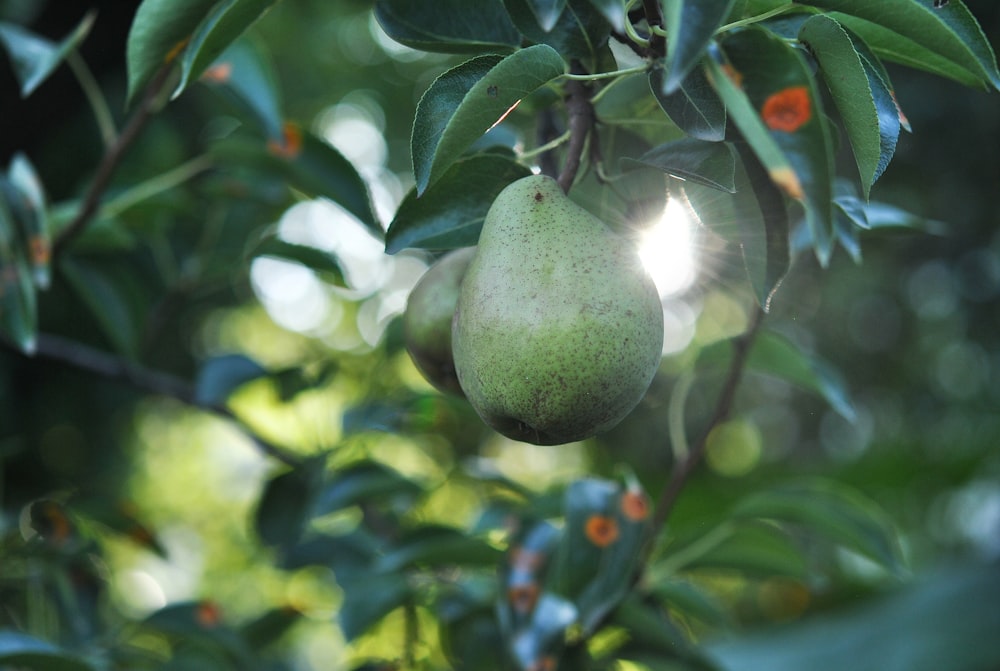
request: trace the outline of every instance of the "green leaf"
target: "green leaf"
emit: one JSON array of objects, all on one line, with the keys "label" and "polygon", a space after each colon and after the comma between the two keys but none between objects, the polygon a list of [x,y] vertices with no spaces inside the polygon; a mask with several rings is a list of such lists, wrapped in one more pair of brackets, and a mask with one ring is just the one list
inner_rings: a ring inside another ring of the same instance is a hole
[{"label": "green leaf", "polygon": [[632,592],[614,612],[610,623],[627,631],[629,639],[626,645],[615,653],[621,658],[649,664],[650,670],[663,671],[718,671],[716,667],[705,659],[699,647],[690,642],[688,635],[673,621],[659,604],[644,599],[636,592]]},{"label": "green leaf", "polygon": [[738,504],[733,515],[739,519],[761,518],[801,525],[811,532],[818,533],[846,548],[864,556],[897,575],[903,571],[904,564],[897,534],[885,512],[873,502],[851,487],[834,481],[816,478],[774,486],[750,495]]},{"label": "green leaf", "polygon": [[816,58],[841,117],[857,163],[866,199],[871,186],[886,167],[895,147],[896,138],[892,134],[891,124],[895,120],[895,136],[899,131],[898,115],[893,104],[890,115],[883,118],[875,96],[880,96],[884,112],[887,90],[875,72],[867,68],[847,31],[833,19],[824,15],[816,15],[804,22],[798,36]]},{"label": "green leaf", "polygon": [[13,157],[8,172],[9,182],[1,186],[9,185],[17,202],[8,202],[15,221],[20,224],[21,232],[28,251],[27,257],[32,268],[35,286],[43,290],[49,287],[51,279],[50,263],[51,251],[51,237],[49,231],[47,201],[40,178],[28,158],[18,151]]},{"label": "green leaf", "polygon": [[[834,148],[812,72],[801,54],[785,41],[758,26],[729,34],[723,46],[734,70],[742,80],[742,88],[756,121],[746,117],[746,105],[730,109],[730,115],[774,180],[787,194],[803,203],[806,211],[806,221],[816,243],[817,258],[826,261],[826,247],[832,235],[832,210],[834,163]],[[782,171],[780,162],[773,165],[775,147],[791,169],[791,175]],[[764,143],[758,134],[763,126],[772,143]]]},{"label": "green leaf", "polygon": [[[901,129],[910,130],[909,124],[899,107],[892,90],[887,73],[883,73],[880,68],[881,64],[873,54],[870,58],[865,49],[858,49],[862,57],[862,62],[877,112],[879,131],[879,159],[874,171],[872,182],[878,179],[888,166],[895,152],[899,134]],[[856,50],[859,46],[860,38],[852,36]],[[866,200],[869,195],[866,189]]]},{"label": "green leaf", "polygon": [[625,3],[621,0],[590,0],[590,4],[603,16],[614,29],[620,32],[624,30],[624,23],[627,19],[625,11]]},{"label": "green leaf", "polygon": [[942,222],[921,217],[891,204],[872,201],[865,206],[865,215],[868,226],[871,230],[891,229],[908,229],[926,232],[937,235],[944,235],[947,231],[947,225]]},{"label": "green leaf", "polygon": [[843,180],[838,180],[836,189],[835,206],[841,213],[857,227],[866,230],[870,230],[870,225],[868,221],[866,203],[861,200],[853,189],[845,186]]},{"label": "green leaf", "polygon": [[253,652],[260,653],[265,648],[281,639],[292,627],[302,619],[303,615],[293,607],[283,607],[269,610],[243,625],[240,629],[241,638],[247,642]]},{"label": "green leaf", "polygon": [[854,599],[848,609],[813,616],[794,623],[706,643],[706,653],[727,671],[829,671],[884,671],[890,669],[913,671],[979,671],[1000,668],[1000,647],[995,642],[996,631],[1000,631],[1000,575],[994,561],[980,564],[962,563],[937,570],[888,593],[861,603]]},{"label": "green leaf", "polygon": [[[809,355],[783,337],[771,332],[761,332],[756,338],[749,353],[747,363],[748,369],[756,373],[772,376],[813,392],[825,399],[836,412],[849,421],[855,421],[856,412],[842,381],[827,363],[814,356]],[[699,354],[698,365],[721,366],[728,362],[731,352],[731,345],[727,340],[705,347]]]},{"label": "green leaf", "polygon": [[736,193],[735,173],[736,169],[736,153],[731,144],[690,139],[683,139],[657,146],[636,159],[626,158],[622,159],[623,165],[640,165],[658,169],[674,177],[731,193]]},{"label": "green leaf", "polygon": [[954,80],[968,87],[977,88],[981,87],[981,80],[967,70],[928,48],[885,27],[845,14],[831,14],[842,25],[865,42],[876,57],[901,64]]},{"label": "green leaf", "polygon": [[389,573],[411,568],[438,568],[459,566],[466,567],[480,565],[490,567],[496,566],[503,553],[480,538],[472,536],[457,528],[435,525],[424,525],[406,533],[403,537],[394,542],[393,548],[377,559],[374,569],[378,571]]},{"label": "green leaf", "polygon": [[[701,568],[733,570],[756,576],[780,576],[803,579],[808,575],[806,563],[799,549],[786,532],[773,524],[749,523],[732,527],[722,540],[691,557],[681,568],[688,570]],[[690,545],[677,548],[674,552],[683,554]],[[698,545],[696,538],[691,545]]]},{"label": "green leaf", "polygon": [[96,671],[95,667],[83,659],[48,642],[17,631],[0,630],[0,668],[13,668],[36,669],[47,671]]},{"label": "green leaf", "polygon": [[302,465],[279,474],[266,483],[255,512],[255,529],[262,543],[277,549],[284,555],[297,545],[314,513],[323,465],[317,458]]},{"label": "green leaf", "polygon": [[766,169],[747,146],[740,144],[743,170],[737,171],[737,212],[738,238],[745,266],[758,303],[767,312],[776,291],[791,267],[790,228],[789,215],[779,190],[766,173]]},{"label": "green leaf", "polygon": [[588,0],[568,0],[555,25],[549,30],[544,30],[539,24],[530,3],[536,0],[504,0],[508,12],[514,24],[529,42],[548,45],[554,49],[567,60],[577,59],[583,62],[588,71],[597,71],[602,63],[602,57],[610,32],[610,25]]},{"label": "green leaf", "polygon": [[758,338],[751,350],[748,365],[755,371],[774,375],[799,386],[817,393],[825,399],[836,412],[849,421],[856,420],[856,411],[842,380],[828,364],[815,356],[809,356],[790,342],[773,333],[767,333]]},{"label": "green leaf", "polygon": [[525,0],[535,17],[540,28],[546,32],[550,32],[555,26],[562,12],[566,6],[566,0]]},{"label": "green leaf", "polygon": [[490,56],[476,57],[446,72],[437,78],[421,98],[416,109],[411,145],[417,193],[422,194],[447,171],[452,164],[476,139],[501,120],[527,95],[564,72],[564,64],[559,54],[552,48],[544,45],[537,45],[518,51],[508,57]]},{"label": "green leaf", "polygon": [[732,617],[720,601],[697,584],[682,578],[672,577],[662,580],[647,580],[652,583],[649,587],[651,593],[663,601],[666,606],[670,609],[695,618],[713,627],[724,627],[732,624]]},{"label": "green leaf", "polygon": [[575,606],[567,600],[555,594],[544,592],[539,597],[536,605],[531,613],[529,622],[523,627],[507,634],[508,646],[513,657],[521,671],[542,668],[542,662],[546,657],[558,659],[564,644],[567,628],[577,620],[577,612]]},{"label": "green leaf", "polygon": [[233,42],[204,73],[200,80],[236,106],[244,118],[248,117],[263,129],[269,139],[278,140],[282,138],[283,120],[280,98],[273,67],[255,43],[244,36]]},{"label": "green leaf", "polygon": [[64,255],[59,258],[59,269],[93,314],[105,335],[117,351],[133,360],[138,354],[141,326],[147,305],[135,289],[134,279],[123,266],[103,262],[103,255],[89,257]]},{"label": "green leaf", "polygon": [[835,202],[834,215],[834,226],[835,238],[842,248],[847,252],[854,262],[860,264],[862,260],[862,256],[858,231],[854,221],[850,215],[844,210],[843,205],[839,202]]},{"label": "green leaf", "polygon": [[253,664],[252,655],[246,641],[239,636],[237,632],[222,621],[223,613],[219,605],[212,600],[199,600],[172,603],[152,613],[140,622],[141,626],[169,636],[175,639],[195,644],[190,649],[196,654],[180,663],[176,654],[172,661],[178,662],[178,669],[215,669],[221,664],[234,664],[238,668],[246,668]]},{"label": "green leaf", "polygon": [[234,391],[247,382],[266,376],[268,371],[254,360],[242,354],[230,354],[212,357],[203,363],[198,373],[195,384],[195,402],[202,405],[211,406],[223,405]]},{"label": "green leaf", "polygon": [[181,77],[171,97],[175,98],[194,81],[225,51],[227,47],[277,1],[275,0],[221,0],[200,23],[194,31],[184,51],[181,61]]},{"label": "green leaf", "polygon": [[729,16],[726,21],[727,24],[740,20],[756,18],[766,14],[774,10],[791,5],[792,0],[736,0],[731,11]]},{"label": "green leaf", "polygon": [[138,517],[134,510],[134,504],[130,501],[113,501],[107,497],[95,496],[73,501],[73,511],[84,516],[88,522],[92,521],[136,544],[155,553],[163,558],[167,558],[167,552],[151,527]]},{"label": "green leaf", "polygon": [[721,64],[713,57],[704,60],[708,79],[724,103],[729,117],[742,134],[772,178],[786,194],[796,197],[803,197],[801,181],[779,146],[771,136],[739,83],[733,79],[737,74],[729,64]]},{"label": "green leaf", "polygon": [[346,287],[344,275],[338,259],[333,253],[308,245],[292,243],[284,240],[274,235],[268,235],[252,248],[249,254],[251,258],[262,257],[268,257],[297,263],[316,272],[323,279],[341,287]]},{"label": "green leaf", "polygon": [[482,0],[472,4],[465,0],[436,0],[432,2],[414,2],[410,0],[377,0],[375,4],[375,16],[379,24],[388,36],[400,43],[423,51],[455,53],[497,51],[508,52],[518,47],[522,38],[508,16],[501,0]]},{"label": "green leaf", "polygon": [[546,578],[546,587],[571,599],[576,605],[579,624],[589,633],[600,623],[605,615],[618,605],[630,588],[634,571],[640,555],[640,547],[645,539],[649,502],[641,491],[624,490],[614,482],[593,479],[575,481],[566,491],[564,504],[566,527]]},{"label": "green leaf", "polygon": [[666,92],[664,68],[655,66],[649,73],[649,85],[659,105],[671,120],[683,131],[694,138],[715,142],[723,140],[725,136],[727,114],[725,106],[709,82],[702,67],[690,71],[673,92]]},{"label": "green leaf", "polygon": [[175,60],[188,43],[196,29],[216,4],[217,0],[143,0],[137,10],[128,36],[126,48],[126,60],[128,75],[127,101],[130,105],[159,70]]},{"label": "green leaf", "polygon": [[0,43],[6,50],[12,62],[13,68],[21,88],[21,98],[27,97],[56,70],[69,54],[81,44],[89,32],[96,17],[96,11],[89,11],[74,30],[58,44],[54,43],[15,24],[0,21]]},{"label": "green leaf", "polygon": [[291,185],[311,197],[326,197],[339,205],[361,222],[376,238],[381,238],[384,234],[372,207],[366,183],[349,160],[326,141],[291,124],[286,124],[283,142],[268,142],[270,157],[269,166],[287,177]]},{"label": "green leaf", "polygon": [[663,14],[666,25],[667,35],[666,75],[662,85],[663,91],[668,94],[675,92],[699,62],[717,29],[722,25],[734,4],[734,0],[661,0]]},{"label": "green leaf", "polygon": [[36,292],[29,263],[19,242],[14,217],[9,208],[6,201],[5,189],[0,189],[0,333],[15,344],[24,353],[33,353],[36,345],[37,327],[37,317]]},{"label": "green leaf", "polygon": [[[907,41],[898,41],[882,34],[882,39],[875,43],[867,39],[865,25],[848,21],[847,25],[867,40],[882,57],[918,68],[936,70],[907,54],[909,41],[964,70],[980,87],[1000,89],[1000,77],[994,52],[977,21],[960,0],[941,2],[937,0],[881,0],[875,3],[864,0],[801,0],[802,4],[810,5],[834,12],[841,12],[896,33]],[[939,72],[958,79],[954,72]],[[968,84],[969,77],[964,77],[958,80]]]},{"label": "green leaf", "polygon": [[457,160],[420,198],[413,189],[400,205],[386,235],[386,253],[393,254],[406,248],[449,249],[475,245],[485,217],[494,199],[505,186],[518,179],[531,174],[529,169],[512,160],[498,154],[480,154]]},{"label": "green leaf", "polygon": [[376,557],[380,550],[378,541],[361,526],[349,533],[335,536],[323,535],[312,536],[295,545],[283,556],[279,558],[278,566],[289,571],[312,565],[330,566],[339,582],[348,583],[358,577],[370,573]]},{"label": "green leaf", "polygon": [[423,487],[394,470],[375,461],[362,461],[338,471],[323,487],[317,498],[315,512],[320,515],[339,510],[349,506],[364,503],[372,503],[384,500],[403,499],[411,501],[423,492]]},{"label": "green leaf", "polygon": [[345,639],[351,642],[391,612],[409,601],[412,595],[412,590],[405,576],[400,574],[374,574],[367,576],[361,581],[340,585],[345,591],[345,596],[337,615]]}]

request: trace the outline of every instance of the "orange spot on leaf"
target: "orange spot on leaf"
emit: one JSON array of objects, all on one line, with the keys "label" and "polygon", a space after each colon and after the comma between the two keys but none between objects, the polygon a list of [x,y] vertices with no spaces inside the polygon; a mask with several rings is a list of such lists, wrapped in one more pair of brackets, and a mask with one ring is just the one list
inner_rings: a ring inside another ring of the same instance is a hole
[{"label": "orange spot on leaf", "polygon": [[903,111],[897,99],[894,91],[889,91],[896,109],[899,121],[902,128],[911,133],[912,129],[911,124]]},{"label": "orange spot on leaf", "polygon": [[649,501],[642,493],[635,491],[626,491],[622,496],[620,505],[623,515],[628,519],[636,522],[641,521],[647,518],[649,514]]},{"label": "orange spot on leaf", "polygon": [[589,541],[598,547],[603,548],[609,546],[617,540],[619,533],[618,524],[612,517],[604,515],[593,515],[586,521],[585,534]]},{"label": "orange spot on leaf", "polygon": [[729,63],[725,63],[721,65],[721,69],[730,81],[736,86],[742,89],[743,75]]},{"label": "orange spot on leaf", "polygon": [[52,502],[46,502],[42,511],[45,520],[48,524],[48,536],[51,541],[58,545],[62,545],[69,540],[72,534],[72,525],[69,519],[60,506]]},{"label": "orange spot on leaf", "polygon": [[175,44],[167,53],[164,58],[164,64],[173,62],[186,47],[190,41],[190,37],[188,37]]},{"label": "orange spot on leaf", "polygon": [[49,263],[51,254],[51,247],[48,239],[39,235],[31,237],[29,241],[30,254],[33,265],[46,265]]},{"label": "orange spot on leaf", "polygon": [[528,669],[528,671],[555,671],[557,667],[557,659],[551,656],[545,656],[536,660]]},{"label": "orange spot on leaf", "polygon": [[201,77],[203,81],[216,84],[223,84],[229,81],[233,68],[231,63],[227,62],[220,62],[205,70]]},{"label": "orange spot on leaf", "polygon": [[509,561],[512,568],[531,574],[536,572],[544,562],[545,556],[541,553],[523,548],[522,546],[517,546],[511,550]]},{"label": "orange spot on leaf", "polygon": [[300,154],[302,147],[302,131],[297,125],[291,122],[286,122],[283,127],[283,136],[281,140],[273,139],[268,140],[267,145],[268,152],[277,157],[291,159],[296,157]]},{"label": "orange spot on leaf", "polygon": [[527,614],[533,611],[538,600],[540,591],[538,585],[534,583],[514,585],[508,588],[507,595],[508,601],[516,612],[523,614]]},{"label": "orange spot on leaf", "polygon": [[208,629],[213,628],[219,625],[222,619],[222,611],[218,604],[209,600],[205,600],[198,604],[195,615],[198,624],[203,628]]},{"label": "orange spot on leaf", "polygon": [[799,200],[803,200],[805,196],[800,180],[794,171],[789,168],[782,168],[769,171],[769,175],[774,183],[791,198]]},{"label": "orange spot on leaf", "polygon": [[770,129],[789,133],[794,132],[809,121],[812,116],[812,106],[809,94],[808,88],[804,86],[793,86],[774,93],[765,100],[761,113],[763,120]]}]

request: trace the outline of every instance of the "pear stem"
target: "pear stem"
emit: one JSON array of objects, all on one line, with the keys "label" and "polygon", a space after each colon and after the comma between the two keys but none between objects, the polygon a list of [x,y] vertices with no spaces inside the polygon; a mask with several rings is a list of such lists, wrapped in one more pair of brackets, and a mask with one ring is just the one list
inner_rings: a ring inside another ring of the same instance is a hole
[{"label": "pear stem", "polygon": [[679,462],[675,464],[668,481],[660,495],[655,507],[650,528],[655,532],[665,524],[686,482],[702,460],[706,451],[708,438],[713,429],[728,418],[731,412],[734,399],[742,377],[751,347],[756,337],[765,314],[763,309],[757,308],[747,329],[742,336],[733,341],[733,356],[712,415],[699,439]]}]

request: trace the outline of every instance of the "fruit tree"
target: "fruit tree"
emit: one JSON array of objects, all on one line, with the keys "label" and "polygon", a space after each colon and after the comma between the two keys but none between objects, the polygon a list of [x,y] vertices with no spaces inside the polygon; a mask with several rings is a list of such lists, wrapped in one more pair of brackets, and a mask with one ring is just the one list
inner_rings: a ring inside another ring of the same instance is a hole
[{"label": "fruit tree", "polygon": [[1000,461],[1000,239],[997,209],[1000,133],[1000,6],[989,0],[339,0],[0,0],[0,669],[95,671],[180,669],[502,671],[822,671],[846,668],[971,671],[1000,669]]}]

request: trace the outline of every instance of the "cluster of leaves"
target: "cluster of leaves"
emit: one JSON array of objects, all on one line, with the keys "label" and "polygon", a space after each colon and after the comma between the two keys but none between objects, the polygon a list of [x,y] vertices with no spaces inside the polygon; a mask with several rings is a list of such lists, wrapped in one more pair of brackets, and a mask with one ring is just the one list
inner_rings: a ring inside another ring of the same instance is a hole
[{"label": "cluster of leaves", "polygon": [[[3,667],[61,671],[93,671],[106,668],[154,669],[159,668],[268,668],[262,651],[279,638],[301,617],[293,608],[273,609],[235,627],[226,622],[219,604],[209,601],[173,603],[124,628],[120,616],[109,616],[107,604],[109,584],[97,537],[102,533],[112,532],[162,556],[163,550],[150,530],[127,509],[82,509],[50,499],[37,500],[26,509],[23,533],[29,542],[14,542],[15,534],[5,533],[0,539],[0,554],[4,559],[4,572],[0,580],[0,595],[9,612],[27,612],[26,630],[40,622],[59,623],[60,640],[48,640],[14,629],[0,628],[0,663]],[[169,666],[146,646],[134,644],[135,639],[152,635],[171,649]]]},{"label": "cluster of leaves", "polygon": [[[824,265],[838,243],[858,259],[860,230],[914,224],[914,218],[890,207],[866,208],[871,187],[891,161],[901,129],[909,129],[883,60],[919,67],[970,85],[997,89],[1000,79],[993,50],[963,3],[901,0],[887,4],[858,1],[725,0],[706,2],[675,0],[645,4],[659,10],[651,18],[634,9],[626,14],[618,3],[582,2],[495,2],[473,8],[451,3],[375,3],[384,30],[403,44],[430,51],[508,53],[475,57],[441,75],[426,92],[417,109],[411,146],[417,188],[399,209],[387,233],[388,252],[411,246],[438,248],[472,244],[491,197],[519,173],[516,157],[466,153],[477,139],[519,105],[533,109],[550,104],[552,91],[565,89],[565,72],[584,72],[609,83],[594,92],[600,151],[592,151],[595,171],[608,177],[617,169],[600,163],[600,156],[624,168],[653,167],[672,177],[671,188],[686,197],[701,220],[741,246],[756,296],[764,307],[787,271],[793,251],[811,247]],[[599,213],[614,223],[629,207],[620,203]]]},{"label": "cluster of leaves", "polygon": [[[972,86],[999,87],[994,53],[960,0],[666,0],[638,5],[611,0],[376,1],[374,15],[388,36],[418,50],[471,56],[435,78],[416,107],[411,139],[414,185],[384,231],[359,171],[333,147],[286,117],[274,70],[263,46],[243,35],[274,0],[144,0],[136,15],[127,45],[127,103],[141,121],[197,83],[216,92],[240,124],[212,139],[205,154],[104,199],[105,180],[134,138],[132,126],[107,132],[108,150],[92,189],[78,201],[50,204],[30,162],[18,156],[0,179],[0,336],[28,354],[38,347],[38,303],[50,283],[63,282],[74,290],[114,350],[127,360],[141,360],[153,300],[228,279],[232,268],[264,255],[299,262],[339,285],[345,281],[335,256],[261,231],[300,196],[332,199],[394,252],[409,248],[438,250],[474,244],[492,198],[511,181],[561,160],[569,193],[617,227],[632,227],[671,192],[687,199],[702,220],[741,249],[754,295],[766,307],[798,249],[809,248],[825,263],[838,244],[857,257],[859,230],[913,223],[904,212],[867,203],[871,188],[888,165],[905,122],[883,60],[918,67]],[[417,610],[434,613],[450,663],[456,669],[614,668],[623,659],[657,668],[714,669],[681,625],[725,626],[727,613],[693,578],[708,569],[803,580],[813,571],[808,550],[817,537],[865,557],[892,574],[903,571],[894,532],[876,506],[855,491],[824,480],[772,483],[714,518],[666,538],[651,524],[649,504],[639,484],[590,478],[542,495],[494,475],[464,473],[489,503],[469,529],[427,523],[412,511],[434,488],[369,459],[331,468],[326,455],[298,461],[268,482],[256,508],[255,530],[281,570],[328,566],[345,594],[337,618],[347,639],[358,639],[395,611],[415,623]],[[108,589],[82,512],[47,500],[30,505],[23,528],[3,527],[1,592],[15,613],[46,603],[44,617],[59,621],[57,642],[21,632],[53,630],[35,621],[0,630],[0,665],[58,669],[145,668],[288,668],[261,652],[300,616],[294,609],[278,609],[240,626],[230,626],[211,602],[173,604],[126,628],[102,611]],[[746,365],[820,393],[846,418],[853,409],[836,377],[777,337],[766,333],[751,349]],[[55,44],[14,25],[0,25],[0,37],[27,97],[84,41],[93,20],[89,17],[63,41]],[[162,194],[197,175],[202,176],[189,209],[204,209],[192,236],[179,225],[161,249],[193,263],[149,278],[147,256],[161,232],[137,215],[169,208]],[[269,374],[295,391],[305,384],[295,370],[271,373],[243,356],[210,360],[185,401],[223,409],[233,389]],[[343,417],[345,431],[416,431],[405,419],[421,398],[363,406]],[[158,553],[155,535],[126,513],[103,511],[93,518]],[[723,368],[733,354],[727,342],[701,352],[698,370]],[[167,654],[151,656],[135,639],[153,635]],[[354,522],[333,532],[323,522],[333,514]]]},{"label": "cluster of leaves", "polygon": [[[330,567],[345,593],[337,617],[347,639],[359,637],[394,610],[426,609],[436,614],[444,651],[454,669],[543,669],[569,663],[572,668],[613,669],[622,658],[689,669],[714,669],[673,618],[726,623],[725,608],[689,578],[704,570],[733,570],[805,581],[810,569],[806,547],[795,529],[808,529],[816,538],[857,552],[897,576],[905,571],[894,529],[876,505],[851,489],[823,479],[792,482],[741,499],[711,530],[672,539],[656,550],[647,569],[642,566],[650,551],[652,504],[634,477],[622,483],[589,477],[540,495],[494,472],[468,470],[450,475],[483,490],[486,504],[467,529],[424,522],[413,512],[433,490],[433,484],[407,478],[384,464],[365,459],[328,472],[320,459],[283,472],[269,482],[256,512],[256,529],[264,544],[276,551],[277,564],[288,571],[314,565]],[[337,532],[323,531],[323,518],[353,509],[359,522]]]},{"label": "cluster of leaves", "polygon": [[[433,484],[408,478],[382,463],[363,459],[330,472],[317,457],[277,475],[267,483],[253,518],[256,532],[280,569],[291,571],[313,566],[331,568],[344,594],[336,619],[347,640],[359,638],[391,613],[401,610],[413,623],[399,649],[406,650],[417,643],[417,609],[435,614],[443,652],[454,669],[508,669],[508,658],[520,669],[552,668],[565,663],[577,668],[614,669],[619,659],[679,669],[715,669],[678,623],[727,626],[726,608],[698,584],[698,572],[725,570],[804,581],[811,570],[800,529],[849,549],[898,574],[903,568],[894,530],[875,505],[844,486],[816,479],[791,483],[745,497],[706,531],[678,536],[657,549],[640,583],[638,572],[649,543],[651,503],[633,477],[622,483],[590,478],[541,495],[494,473],[468,472],[461,476],[485,490],[488,503],[468,529],[423,522],[412,512],[433,492]],[[174,603],[126,625],[105,607],[109,585],[101,561],[97,536],[114,533],[159,554],[163,551],[154,533],[126,509],[98,510],[48,499],[33,502],[25,512],[25,545],[10,532],[3,537],[5,566],[0,589],[8,608],[20,610],[22,599],[31,599],[33,617],[59,622],[60,641],[45,640],[13,629],[0,629],[0,664],[42,669],[286,668],[269,647],[302,617],[294,605],[275,608],[237,625],[212,601]],[[149,636],[161,642],[152,652]]]},{"label": "cluster of leaves", "polygon": [[[38,328],[37,291],[48,286],[50,261],[90,310],[117,351],[131,359],[138,358],[150,299],[156,295],[221,282],[226,276],[209,274],[236,264],[242,268],[259,256],[289,260],[313,269],[326,280],[343,287],[344,279],[338,260],[325,251],[292,243],[260,230],[303,196],[332,199],[376,235],[382,235],[365,184],[350,161],[326,142],[285,117],[274,68],[257,43],[240,35],[274,2],[144,2],[137,12],[127,44],[128,92],[126,101],[135,113],[131,128],[105,127],[107,152],[90,191],[78,200],[50,204],[29,160],[19,155],[4,178],[0,211],[0,247],[4,271],[0,332],[25,352],[34,352]],[[133,184],[102,201],[108,178],[147,118],[162,107],[165,93],[173,99],[198,82],[211,89],[242,119],[239,128],[216,137],[205,153],[148,180]],[[144,207],[159,206],[156,197],[208,171],[198,196],[206,202],[225,203],[199,232],[186,241],[177,258],[198,257],[199,275],[163,273],[138,290],[101,260],[108,254],[134,252],[148,245],[148,232],[141,223]],[[89,31],[95,17],[89,14],[69,36],[57,44],[11,23],[0,25],[0,43],[10,56],[24,97],[29,95],[66,60],[83,68],[76,50]],[[98,117],[111,116],[103,101],[94,102]],[[228,207],[234,198],[244,199],[246,208]]]}]

